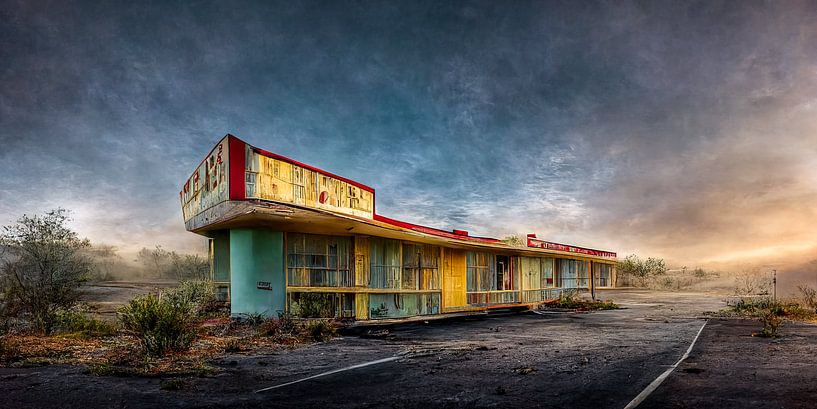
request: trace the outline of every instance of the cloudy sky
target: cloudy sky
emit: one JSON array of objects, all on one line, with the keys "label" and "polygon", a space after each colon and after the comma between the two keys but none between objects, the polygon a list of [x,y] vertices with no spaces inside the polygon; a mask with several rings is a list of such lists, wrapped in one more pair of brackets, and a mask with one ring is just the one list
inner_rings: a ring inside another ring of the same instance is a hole
[{"label": "cloudy sky", "polygon": [[610,2],[280,2],[240,3],[46,2],[0,1],[0,224],[57,206],[72,208],[80,234],[127,249],[160,244],[168,248],[203,249],[203,241],[184,229],[177,195],[182,183],[217,140],[229,131],[252,144],[376,187],[380,214],[412,222],[494,236],[534,232],[547,239],[692,263],[711,263],[777,257],[817,257],[817,3],[796,1]]}]

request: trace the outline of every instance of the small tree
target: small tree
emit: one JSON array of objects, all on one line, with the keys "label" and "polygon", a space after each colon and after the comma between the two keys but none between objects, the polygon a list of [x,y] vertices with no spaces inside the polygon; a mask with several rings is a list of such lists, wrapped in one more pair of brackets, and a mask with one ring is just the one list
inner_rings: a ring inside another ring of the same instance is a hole
[{"label": "small tree", "polygon": [[86,249],[85,253],[90,257],[92,264],[91,273],[89,279],[91,281],[108,281],[113,280],[118,269],[120,269],[123,263],[123,259],[117,253],[116,247],[110,245],[98,244]]},{"label": "small tree", "polygon": [[617,266],[617,270],[622,277],[632,277],[637,279],[641,287],[646,286],[648,278],[655,277],[666,274],[667,270],[664,260],[651,257],[644,261],[634,254],[628,256],[622,261],[618,262]]},{"label": "small tree", "polygon": [[146,272],[151,276],[157,278],[164,276],[168,269],[171,261],[171,253],[163,249],[160,245],[156,245],[154,249],[142,248],[137,254],[137,261],[141,263],[144,267]]},{"label": "small tree", "polygon": [[527,243],[525,238],[521,236],[517,235],[509,235],[500,240],[505,244],[514,247],[526,247]]},{"label": "small tree", "polygon": [[68,210],[60,208],[39,216],[22,216],[15,225],[5,226],[0,234],[0,243],[4,252],[0,266],[0,288],[3,294],[2,298],[7,308],[19,316],[29,317],[33,328],[43,333],[49,333],[54,325],[58,311],[71,308],[77,303],[80,297],[79,288],[86,279],[91,270],[91,262],[82,252],[90,246],[90,241],[80,239],[76,233],[65,225],[70,219]]},{"label": "small tree", "polygon": [[171,261],[169,271],[171,276],[177,280],[181,281],[186,280],[194,280],[203,281],[209,279],[210,266],[208,260],[198,255],[183,254],[181,255],[171,251],[170,256]]},{"label": "small tree", "polygon": [[770,277],[755,268],[756,269],[746,269],[735,275],[735,295],[769,295],[772,285]]}]

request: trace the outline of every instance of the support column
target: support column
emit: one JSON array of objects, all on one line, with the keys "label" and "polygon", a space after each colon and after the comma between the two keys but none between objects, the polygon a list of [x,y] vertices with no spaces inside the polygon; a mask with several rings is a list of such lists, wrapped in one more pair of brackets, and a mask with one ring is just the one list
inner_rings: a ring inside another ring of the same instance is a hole
[{"label": "support column", "polygon": [[263,314],[270,317],[276,317],[278,313],[285,310],[286,293],[283,254],[283,233],[266,230],[244,229],[231,229],[230,234],[230,250],[231,316],[238,316],[245,314]]}]

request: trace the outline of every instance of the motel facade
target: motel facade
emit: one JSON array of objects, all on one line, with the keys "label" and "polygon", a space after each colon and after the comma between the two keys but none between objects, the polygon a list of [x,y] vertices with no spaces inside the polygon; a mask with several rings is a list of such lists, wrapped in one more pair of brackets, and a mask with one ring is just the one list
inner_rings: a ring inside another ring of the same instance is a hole
[{"label": "motel facade", "polygon": [[183,186],[179,196],[186,229],[209,239],[211,276],[221,297],[230,301],[232,315],[263,314],[270,316],[286,313],[307,317],[346,317],[361,320],[408,317],[518,307],[530,307],[557,297],[566,289],[590,290],[615,286],[616,253],[550,242],[529,234],[523,247],[509,245],[497,239],[473,236],[462,230],[446,231],[396,220],[376,213],[374,188],[250,145],[229,134],[214,147]]}]

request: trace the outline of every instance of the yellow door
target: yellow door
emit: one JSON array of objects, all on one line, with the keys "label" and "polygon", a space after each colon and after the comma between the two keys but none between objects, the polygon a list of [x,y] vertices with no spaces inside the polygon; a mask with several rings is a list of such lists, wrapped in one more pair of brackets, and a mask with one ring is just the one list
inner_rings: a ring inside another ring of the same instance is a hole
[{"label": "yellow door", "polygon": [[444,249],[443,262],[443,310],[455,310],[461,307],[467,306],[466,301],[466,255],[464,250]]}]

